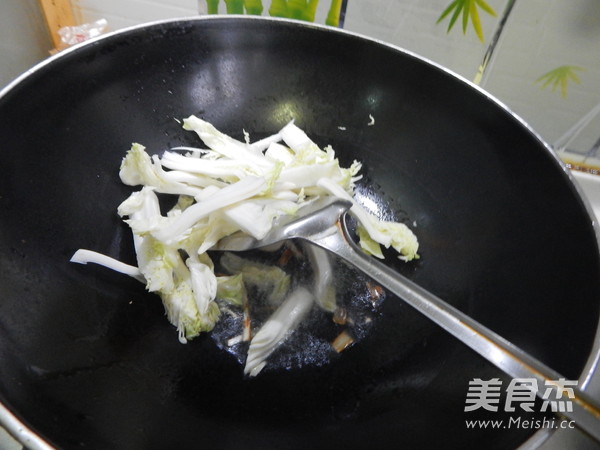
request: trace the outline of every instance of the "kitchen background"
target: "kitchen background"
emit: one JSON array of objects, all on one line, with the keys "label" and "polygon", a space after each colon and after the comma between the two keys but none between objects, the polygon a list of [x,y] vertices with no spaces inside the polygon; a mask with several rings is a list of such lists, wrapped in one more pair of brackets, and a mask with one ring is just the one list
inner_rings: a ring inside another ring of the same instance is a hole
[{"label": "kitchen background", "polygon": [[[595,208],[600,208],[600,149],[600,0],[320,0],[313,21],[321,23],[335,21],[345,29],[385,41],[423,56],[478,84],[498,98],[527,122],[556,150],[563,160],[580,170],[574,172]],[[56,35],[51,36],[42,6],[67,5],[73,24],[88,24],[104,18],[107,22],[107,32],[145,22],[207,13],[218,4],[219,12],[225,13],[226,1],[204,0],[75,0],[60,2],[56,0],[3,0],[0,7],[0,89],[50,55],[56,48]],[[263,15],[269,15],[273,7],[287,2],[265,0]],[[316,4],[315,0],[288,0],[288,5]],[[330,18],[331,7],[343,10],[339,18]],[[231,7],[236,1],[227,0]]]},{"label": "kitchen background", "polygon": [[[283,4],[294,17],[304,17],[319,23],[337,23],[340,27],[396,45],[429,59],[478,84],[500,100],[521,117],[555,149],[560,157],[571,167],[595,209],[600,211],[600,133],[600,0],[280,0],[111,0],[10,0],[0,3],[0,89],[60,46],[56,33],[50,38],[42,7],[55,10],[59,19],[51,23],[49,28],[56,28],[60,23],[82,25],[104,19],[107,23],[106,31],[113,31],[145,22],[181,17],[191,17],[215,11],[225,14],[228,8],[253,4],[263,8],[262,15],[281,14]],[[313,18],[301,14],[316,5]],[[342,11],[332,22],[330,12]]]},{"label": "kitchen background", "polygon": [[[566,148],[569,152],[565,158],[572,162],[598,165],[600,137],[600,2],[596,0],[487,0],[483,2],[471,0],[332,0],[321,0],[318,5],[314,21],[324,23],[331,5],[341,5],[345,12],[339,22],[345,29],[363,34],[394,44],[430,59],[471,80],[475,79],[486,53],[493,48],[492,57],[479,84],[506,104],[560,151]],[[0,86],[5,85],[19,74],[47,56],[53,47],[40,7],[44,0],[5,1],[0,7]],[[225,13],[226,3],[232,5],[236,1],[192,0],[70,0],[70,7],[76,24],[91,23],[99,19],[107,19],[107,30],[116,30],[144,22],[179,17],[195,16],[208,11],[210,4],[220,4],[218,12]],[[265,0],[263,15],[269,15],[270,6],[281,2]],[[291,0],[287,3],[303,4],[307,1]],[[442,13],[450,6],[448,14],[440,20]],[[448,28],[455,13],[458,19]],[[463,22],[465,10],[467,15],[464,29]]]}]

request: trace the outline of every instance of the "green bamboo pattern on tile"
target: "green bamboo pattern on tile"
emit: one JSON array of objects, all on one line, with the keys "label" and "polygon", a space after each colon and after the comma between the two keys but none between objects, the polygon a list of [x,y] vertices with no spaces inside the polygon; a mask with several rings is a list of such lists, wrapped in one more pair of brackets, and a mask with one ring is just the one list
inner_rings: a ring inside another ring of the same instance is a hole
[{"label": "green bamboo pattern on tile", "polygon": [[339,26],[341,10],[342,10],[343,0],[332,0],[327,16],[326,21],[325,20],[326,25],[335,26],[335,27]]},{"label": "green bamboo pattern on tile", "polygon": [[206,0],[207,8],[207,13],[210,14],[217,14],[218,12],[219,0]]},{"label": "green bamboo pattern on tile", "polygon": [[466,34],[468,27],[469,19],[479,39],[482,43],[484,40],[483,30],[479,13],[479,9],[496,18],[496,11],[484,0],[453,0],[438,18],[437,23],[441,22],[452,13],[447,30],[447,33],[451,31],[460,16],[462,15],[462,26],[463,34]]},{"label": "green bamboo pattern on tile", "polygon": [[577,72],[586,70],[582,67],[573,65],[563,65],[553,69],[537,78],[534,83],[541,83],[541,88],[544,89],[549,86],[553,92],[559,90],[562,97],[566,98],[568,94],[568,87],[570,82],[574,82],[580,85],[581,81],[577,73]]},{"label": "green bamboo pattern on tile", "polygon": [[287,0],[273,0],[269,9],[269,15],[273,17],[280,17],[285,18],[289,17],[289,12],[287,2]]},{"label": "green bamboo pattern on tile", "polygon": [[[269,15],[273,17],[277,17],[294,19],[311,22],[314,22],[319,0],[272,0],[267,10]],[[227,14],[238,14],[261,15],[265,9],[262,0],[224,0]],[[340,22],[340,17],[343,0],[331,0],[325,24],[338,27]],[[206,0],[207,10],[208,14],[218,14],[220,0]]]},{"label": "green bamboo pattern on tile", "polygon": [[244,1],[242,0],[225,0],[227,14],[243,14],[244,12]]},{"label": "green bamboo pattern on tile", "polygon": [[[480,41],[484,43],[484,35],[479,13],[479,9],[496,18],[496,11],[484,0],[453,0],[443,11],[437,20],[436,25],[450,17],[447,29],[449,33],[462,15],[462,30],[465,35],[470,21],[474,30]],[[586,70],[582,67],[573,65],[561,65],[545,73],[535,80],[534,84],[540,84],[542,89],[550,88],[552,92],[559,91],[563,98],[567,98],[570,83],[582,83],[577,72]],[[483,78],[484,72],[488,67],[497,43],[503,31],[506,20],[517,0],[508,0],[503,14],[475,77],[474,82],[479,85]]]},{"label": "green bamboo pattern on tile", "polygon": [[247,14],[254,15],[261,15],[263,11],[263,5],[261,0],[244,0],[244,7],[246,11]]}]

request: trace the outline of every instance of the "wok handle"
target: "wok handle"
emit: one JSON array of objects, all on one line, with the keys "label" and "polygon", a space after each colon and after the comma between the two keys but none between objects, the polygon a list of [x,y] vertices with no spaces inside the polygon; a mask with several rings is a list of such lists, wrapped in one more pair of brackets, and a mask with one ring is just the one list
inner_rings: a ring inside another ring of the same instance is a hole
[{"label": "wok handle", "polygon": [[513,378],[537,379],[538,386],[552,387],[549,393],[546,389],[538,389],[536,393],[544,400],[553,401],[561,401],[570,400],[573,411],[561,412],[556,414],[573,421],[575,426],[586,432],[600,443],[600,409],[598,403],[578,388],[574,387],[567,389],[555,381],[566,378],[496,333],[385,265],[364,253],[350,238],[343,217],[337,224],[337,232],[311,237],[310,241],[334,253],[369,276],[475,351]]}]

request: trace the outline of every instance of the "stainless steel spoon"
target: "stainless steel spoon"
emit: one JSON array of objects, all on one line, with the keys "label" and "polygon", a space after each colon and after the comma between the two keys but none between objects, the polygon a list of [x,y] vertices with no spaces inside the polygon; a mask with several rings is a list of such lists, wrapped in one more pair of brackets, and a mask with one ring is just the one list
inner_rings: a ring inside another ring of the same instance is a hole
[{"label": "stainless steel spoon", "polygon": [[537,395],[548,401],[564,402],[567,398],[572,406],[572,411],[562,411],[555,414],[567,419],[572,420],[576,426],[600,442],[600,405],[577,387],[564,388],[558,381],[566,378],[499,335],[395,271],[364,253],[351,239],[346,225],[345,216],[352,203],[345,200],[334,199],[323,205],[317,205],[300,217],[287,223],[278,223],[261,241],[245,235],[233,235],[223,239],[214,247],[215,250],[232,251],[242,251],[267,247],[288,239],[301,239],[330,251],[366,274],[399,297],[513,378],[536,379],[539,385],[551,388],[549,392],[541,389],[537,390]]}]

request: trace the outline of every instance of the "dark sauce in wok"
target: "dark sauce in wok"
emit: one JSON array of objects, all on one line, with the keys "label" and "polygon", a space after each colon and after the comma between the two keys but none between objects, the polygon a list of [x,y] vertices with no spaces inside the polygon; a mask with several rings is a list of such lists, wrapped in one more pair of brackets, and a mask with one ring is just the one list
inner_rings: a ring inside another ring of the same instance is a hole
[{"label": "dark sauce in wok", "polygon": [[[290,332],[268,359],[263,372],[277,370],[291,370],[307,366],[322,366],[339,357],[341,352],[347,347],[335,343],[338,338],[350,346],[354,345],[366,337],[373,326],[380,312],[386,293],[367,277],[349,266],[331,254],[330,259],[336,295],[336,309],[332,312],[325,310],[316,302],[297,328]],[[313,269],[306,256],[296,244],[290,242],[273,252],[255,251],[243,253],[243,258],[260,264],[277,265],[292,277],[289,292],[302,285],[310,290],[314,284]],[[244,329],[244,313],[243,308],[229,304],[225,305],[221,302],[222,314],[211,334],[218,347],[229,353],[241,364],[245,364],[249,342],[241,340]],[[252,335],[257,332],[279,305],[270,303],[264,294],[251,287],[248,291],[248,301]],[[215,263],[215,272],[220,272],[219,255],[211,255]]]}]

